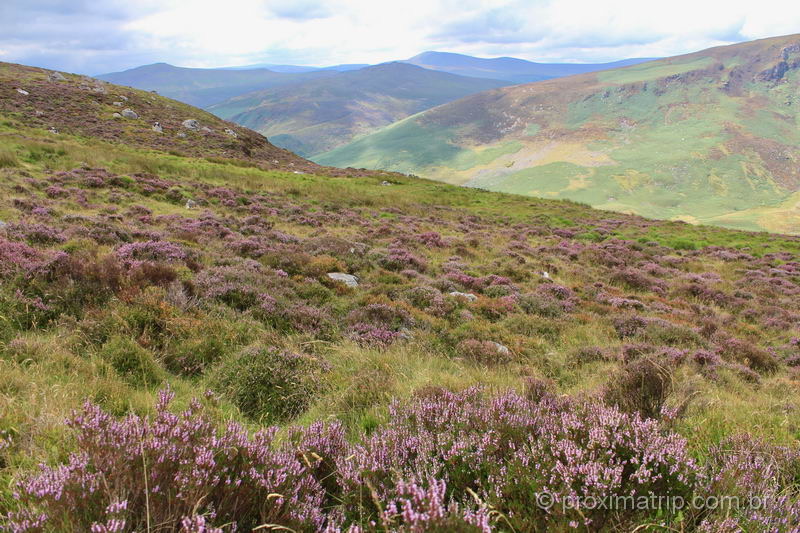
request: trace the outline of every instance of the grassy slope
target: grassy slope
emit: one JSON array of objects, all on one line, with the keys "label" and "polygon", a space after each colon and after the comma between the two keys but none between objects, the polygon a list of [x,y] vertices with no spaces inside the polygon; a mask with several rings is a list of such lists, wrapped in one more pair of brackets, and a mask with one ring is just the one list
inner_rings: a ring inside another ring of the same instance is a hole
[{"label": "grassy slope", "polygon": [[[800,232],[795,206],[787,204],[800,186],[800,176],[796,162],[799,143],[795,87],[800,77],[796,35],[719,48],[619,69],[491,91],[435,108],[316,158],[319,162],[410,172],[453,183],[545,197],[575,199],[605,209],[634,212],[652,217],[681,219],[750,228]],[[772,79],[769,71],[784,61],[791,68],[778,79]]]},{"label": "grassy slope", "polygon": [[[262,169],[223,159],[209,160],[63,133],[57,136],[20,123],[22,117],[0,112],[0,213],[2,242],[27,243],[40,253],[64,252],[74,260],[63,269],[14,275],[16,265],[0,255],[0,268],[10,269],[0,285],[0,431],[12,436],[12,445],[0,449],[0,513],[15,506],[10,484],[43,462],[61,462],[76,443],[61,421],[88,398],[113,414],[150,413],[158,390],[168,384],[176,393],[179,408],[208,387],[217,393],[204,403],[219,423],[235,419],[256,430],[267,423],[306,423],[322,419],[341,419],[354,440],[385,422],[390,401],[439,385],[455,390],[482,384],[492,393],[510,388],[523,390],[527,378],[550,379],[557,393],[599,395],[618,386],[620,372],[628,366],[623,347],[640,344],[647,350],[679,349],[668,382],[666,404],[682,408],[680,418],[670,426],[686,437],[698,458],[729,435],[747,432],[772,442],[796,444],[800,436],[800,376],[794,367],[800,345],[790,343],[799,336],[800,238],[614,215],[572,202],[541,200],[448,185],[410,177],[394,177],[388,187],[383,176],[333,177]],[[324,362],[320,385],[304,396],[271,387],[268,372],[260,389],[243,380],[239,388],[221,387],[218,376],[240,365],[249,346],[272,346]],[[227,265],[242,265],[246,256],[255,257],[269,277],[245,288],[273,295],[276,308],[267,311],[253,302],[217,299],[199,283],[205,272]],[[353,342],[349,318],[374,303],[413,317],[406,337],[384,347]],[[161,269],[148,272],[124,269],[116,282],[115,251],[128,243],[155,239],[175,244],[188,253],[186,261],[155,260]],[[564,308],[546,299],[527,309],[504,298],[510,291],[535,296],[554,284],[573,293],[574,309]],[[466,357],[460,343],[472,339],[502,342],[512,351],[504,363]],[[471,289],[447,280],[449,272],[508,277],[514,288]],[[255,393],[277,396],[294,408],[288,416],[275,412],[276,404],[244,409]],[[355,290],[333,284],[324,275],[331,270],[353,272],[362,282]],[[622,338],[616,322],[635,316],[653,324]],[[425,262],[387,262],[390,247],[399,247]],[[719,366],[706,367],[696,355],[702,350],[722,354]],[[451,289],[478,293],[473,304],[446,295]],[[442,303],[428,304],[420,287],[437,295]],[[620,276],[629,267],[645,277]],[[197,210],[184,207],[187,198],[198,202]],[[289,276],[276,279],[275,269],[283,269]]]},{"label": "grassy slope", "polygon": [[227,69],[205,69],[177,67],[162,63],[133,68],[125,71],[100,75],[98,78],[108,82],[149,91],[153,90],[163,95],[191,105],[204,108],[224,101],[235,96],[257,90],[287,85],[330,75],[326,72],[291,73],[277,72],[266,69],[233,70]]},{"label": "grassy slope", "polygon": [[473,78],[432,71],[401,63],[388,63],[283,87],[264,90],[235,97],[210,108],[211,112],[267,135],[274,143],[306,156],[312,156],[347,143],[355,137],[368,133],[413,114],[467,95],[505,85],[502,81]]}]

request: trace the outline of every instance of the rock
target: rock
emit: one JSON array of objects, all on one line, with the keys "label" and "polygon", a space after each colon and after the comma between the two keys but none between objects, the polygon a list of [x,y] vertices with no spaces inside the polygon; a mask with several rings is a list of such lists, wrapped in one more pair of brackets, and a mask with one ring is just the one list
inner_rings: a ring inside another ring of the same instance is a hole
[{"label": "rock", "polygon": [[175,135],[180,138],[185,138],[187,137],[186,133],[182,132],[179,132]]},{"label": "rock", "polygon": [[59,134],[59,131],[54,127],[50,127],[48,131],[52,134]]},{"label": "rock", "polygon": [[122,111],[121,115],[125,118],[132,119],[138,119],[139,115],[135,112],[132,110],[128,108],[127,108]]},{"label": "rock", "polygon": [[120,113],[116,112],[111,116],[114,118],[122,118],[122,115]]},{"label": "rock", "polygon": [[128,101],[128,97],[123,95],[119,95],[118,98],[119,98],[123,101]]},{"label": "rock", "polygon": [[201,132],[202,131],[206,133],[213,133],[213,130],[210,128],[206,126],[205,126],[201,128]]},{"label": "rock", "polygon": [[154,125],[152,128],[152,130],[158,133],[163,133],[163,128],[159,125]]},{"label": "rock", "polygon": [[238,134],[233,130],[229,128],[226,128],[224,131],[226,134],[235,138],[238,137]]},{"label": "rock", "polygon": [[333,280],[342,282],[349,287],[357,287],[359,284],[359,277],[349,274],[337,272],[327,273],[328,277]]},{"label": "rock", "polygon": [[470,293],[466,293],[455,291],[449,293],[450,296],[458,297],[459,298],[463,298],[470,302],[474,302],[478,299],[477,295]]},{"label": "rock", "polygon": [[393,184],[389,182],[384,180],[385,181],[382,181],[380,185],[383,186],[390,186]]},{"label": "rock", "polygon": [[49,81],[59,82],[64,81],[66,81],[66,77],[64,76],[59,72],[51,72],[48,76]]},{"label": "rock", "polygon": [[29,92],[25,90],[19,88],[17,89],[16,89],[18,93],[24,96],[30,95],[29,94]]},{"label": "rock", "polygon": [[197,120],[193,119],[187,119],[182,122],[182,126],[185,128],[192,130],[196,130],[200,129],[200,124]]},{"label": "rock", "polygon": [[196,207],[198,205],[197,204],[194,200],[188,199],[185,205],[185,208],[188,209],[192,209]]},{"label": "rock", "polygon": [[305,172],[299,171],[293,171],[294,174],[305,174]]},{"label": "rock", "polygon": [[114,104],[112,105],[120,107],[123,105],[123,102],[119,101],[116,101],[112,103]]},{"label": "rock", "polygon": [[511,353],[508,347],[505,346],[497,342],[493,341],[489,341],[497,350],[500,354],[504,355],[508,355]]},{"label": "rock", "polygon": [[541,276],[546,279],[552,279],[547,271],[543,271],[542,273],[541,271]]}]

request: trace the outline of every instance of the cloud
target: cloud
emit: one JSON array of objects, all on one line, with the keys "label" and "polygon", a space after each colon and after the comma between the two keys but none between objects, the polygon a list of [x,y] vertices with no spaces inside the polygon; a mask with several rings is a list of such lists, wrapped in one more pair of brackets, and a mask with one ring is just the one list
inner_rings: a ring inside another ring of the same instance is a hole
[{"label": "cloud", "polygon": [[4,60],[93,74],[161,61],[184,66],[206,67],[258,63],[290,63],[297,64],[372,63],[410,57],[428,49],[488,56],[507,55],[538,61],[604,61],[629,57],[651,57],[681,54],[717,45],[800,31],[800,4],[776,0],[672,0],[660,3],[637,0],[606,0],[597,3],[584,0],[405,0],[401,3],[388,3],[371,0],[179,0],[70,0],[0,0],[0,48]]}]

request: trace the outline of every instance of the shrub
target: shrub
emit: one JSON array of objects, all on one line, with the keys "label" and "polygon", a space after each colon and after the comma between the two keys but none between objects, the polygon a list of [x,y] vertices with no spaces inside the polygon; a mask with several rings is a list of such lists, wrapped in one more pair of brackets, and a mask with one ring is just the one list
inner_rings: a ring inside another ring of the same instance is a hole
[{"label": "shrub", "polygon": [[456,352],[461,356],[473,362],[489,365],[504,363],[509,361],[512,357],[510,350],[504,346],[494,341],[483,341],[475,339],[468,339],[459,343],[456,348]]},{"label": "shrub", "polygon": [[655,418],[659,416],[666,400],[673,388],[673,363],[664,357],[649,355],[626,363],[616,374],[612,376],[604,392],[604,398],[606,402],[619,408],[624,411],[633,413],[638,412],[643,416],[650,418]]},{"label": "shrub", "polygon": [[162,380],[162,373],[151,352],[143,348],[133,340],[126,337],[114,336],[103,345],[100,351],[100,356],[110,364],[125,380],[134,385],[147,387],[160,384]]},{"label": "shrub", "polygon": [[157,525],[158,529],[173,531],[210,531],[203,529],[190,529],[193,525],[236,525],[238,530],[247,531],[266,523],[292,530],[318,530],[324,525],[321,507],[325,492],[293,449],[273,445],[277,427],[250,436],[241,426],[231,423],[221,433],[203,412],[199,402],[193,401],[187,410],[177,415],[167,410],[173,394],[162,391],[153,419],[132,415],[119,421],[89,402],[69,422],[76,433],[79,451],[71,455],[67,463],[52,467],[42,465],[40,472],[17,483],[14,489],[18,509],[9,515],[11,530],[21,532],[48,530],[57,531],[146,531]]},{"label": "shrub", "polygon": [[269,347],[259,346],[251,346],[243,350],[230,359],[223,360],[212,372],[210,379],[214,389],[220,392],[239,408],[241,412],[250,418],[262,423],[281,422],[294,418],[306,410],[315,396],[322,388],[322,376],[327,367],[322,361],[308,355],[292,353]]},{"label": "shrub", "polygon": [[744,364],[757,371],[768,372],[772,372],[778,369],[779,365],[777,359],[770,353],[765,350],[759,348],[749,342],[733,338],[729,338],[719,344],[718,349],[719,355],[726,359]]}]

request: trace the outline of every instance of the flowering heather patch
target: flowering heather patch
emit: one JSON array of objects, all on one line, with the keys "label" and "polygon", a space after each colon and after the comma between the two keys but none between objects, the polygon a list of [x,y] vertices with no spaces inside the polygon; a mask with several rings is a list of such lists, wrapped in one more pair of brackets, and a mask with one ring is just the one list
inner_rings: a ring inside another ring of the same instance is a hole
[{"label": "flowering heather patch", "polygon": [[131,414],[120,421],[89,402],[69,422],[77,434],[79,452],[72,454],[67,463],[53,467],[42,466],[40,473],[19,482],[14,489],[20,508],[9,516],[10,530],[18,533],[57,528],[62,524],[72,524],[73,528],[84,531],[106,531],[111,523],[116,524],[116,531],[143,531],[154,525],[178,531],[186,520],[203,514],[219,526],[233,521],[244,530],[268,523],[299,530],[319,529],[323,523],[321,505],[325,492],[292,450],[274,446],[275,428],[266,429],[251,436],[239,425],[231,423],[221,433],[203,413],[200,404],[195,401],[181,414],[173,414],[168,409],[173,394],[162,391],[154,418],[142,418]]},{"label": "flowering heather patch", "polygon": [[284,284],[278,282],[280,276],[276,274],[271,275],[261,264],[249,258],[237,264],[207,268],[199,273],[194,281],[201,295],[208,300],[217,300],[239,310],[254,308],[260,308],[266,312],[273,312],[277,309],[275,299],[270,293],[284,292],[277,287]]},{"label": "flowering heather patch", "polygon": [[406,249],[396,244],[392,244],[388,249],[388,253],[378,256],[377,260],[379,265],[389,270],[399,271],[407,269],[423,272],[427,269],[427,262]]},{"label": "flowering heather patch", "polygon": [[62,232],[48,225],[39,223],[24,223],[9,224],[6,230],[7,234],[14,239],[19,240],[25,240],[31,243],[44,245],[61,243],[67,240]]},{"label": "flowering heather patch", "polygon": [[115,250],[116,256],[128,266],[134,266],[146,261],[181,262],[187,258],[187,253],[180,245],[167,241],[146,241],[144,242],[135,242],[122,245]]}]

